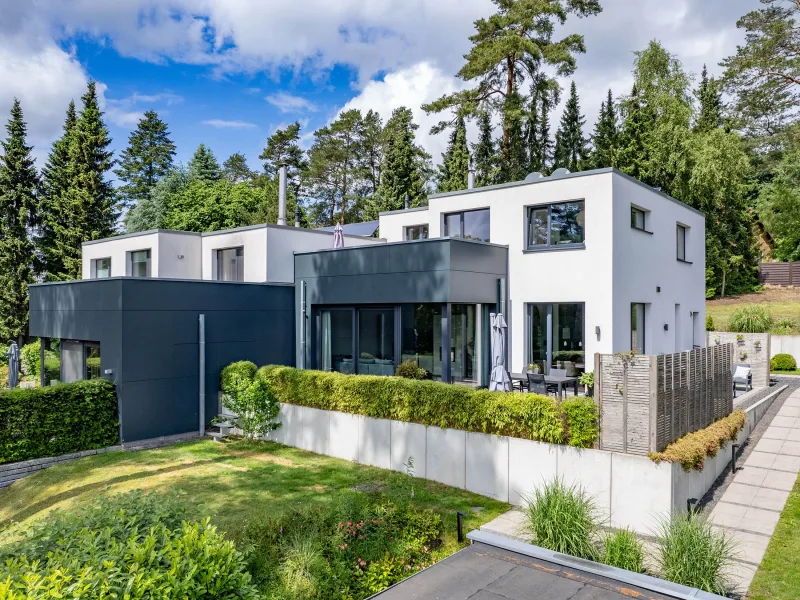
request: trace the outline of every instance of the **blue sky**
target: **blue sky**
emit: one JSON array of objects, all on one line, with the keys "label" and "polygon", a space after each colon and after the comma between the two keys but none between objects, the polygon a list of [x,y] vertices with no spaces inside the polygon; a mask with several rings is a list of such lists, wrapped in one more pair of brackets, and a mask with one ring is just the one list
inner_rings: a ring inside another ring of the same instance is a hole
[{"label": "blue sky", "polygon": [[[59,135],[68,100],[79,98],[89,78],[98,80],[116,152],[124,147],[139,115],[150,108],[157,110],[168,123],[178,149],[178,159],[186,162],[200,142],[210,145],[221,162],[233,152],[244,152],[253,167],[268,135],[297,119],[303,124],[307,145],[313,130],[331,120],[345,108],[376,109],[386,120],[396,106],[410,106],[419,125],[418,140],[437,160],[446,143],[446,135],[430,136],[429,129],[439,118],[423,114],[420,105],[466,85],[454,77],[468,49],[474,20],[492,13],[492,0],[25,0],[0,0],[0,113],[7,114],[14,96],[21,99],[40,167],[52,142]],[[630,91],[633,53],[655,38],[680,57],[688,71],[698,73],[707,62],[712,73],[719,72],[718,61],[734,52],[744,35],[734,24],[741,15],[761,5],[755,0],[601,0],[604,10],[600,16],[569,20],[564,30],[584,34],[588,53],[579,57],[575,78],[589,130],[609,87],[618,95]],[[560,117],[560,107],[554,110],[553,123]]]}]

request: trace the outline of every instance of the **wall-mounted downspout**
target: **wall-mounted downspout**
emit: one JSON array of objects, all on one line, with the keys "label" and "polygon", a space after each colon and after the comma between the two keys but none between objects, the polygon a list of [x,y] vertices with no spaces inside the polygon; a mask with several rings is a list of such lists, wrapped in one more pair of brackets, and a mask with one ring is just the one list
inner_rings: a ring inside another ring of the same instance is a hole
[{"label": "wall-mounted downspout", "polygon": [[306,325],[307,321],[306,288],[306,281],[300,281],[300,319],[301,317],[300,325],[301,351],[299,369],[306,369],[307,335],[307,330]]},{"label": "wall-mounted downspout", "polygon": [[206,368],[205,341],[205,315],[200,313],[199,318],[199,430],[200,436],[205,436],[205,395],[205,372]]},{"label": "wall-mounted downspout", "polygon": [[287,185],[287,173],[285,165],[279,168],[279,203],[277,224],[286,226],[286,211],[287,201],[286,197],[287,193],[286,191]]},{"label": "wall-mounted downspout", "polygon": [[467,186],[470,190],[475,188],[475,169],[473,161],[472,156],[470,156],[468,166],[468,182]]}]

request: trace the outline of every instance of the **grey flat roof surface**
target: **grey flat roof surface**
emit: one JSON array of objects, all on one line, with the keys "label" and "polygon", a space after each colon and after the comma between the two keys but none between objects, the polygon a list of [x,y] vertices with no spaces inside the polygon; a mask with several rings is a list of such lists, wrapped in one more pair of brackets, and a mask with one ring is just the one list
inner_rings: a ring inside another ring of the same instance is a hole
[{"label": "grey flat roof surface", "polygon": [[667,596],[623,583],[520,554],[479,543],[475,543],[470,546],[410,578],[375,596],[376,600],[424,599],[433,600],[628,600],[635,598],[642,600],[673,600],[674,596]]}]

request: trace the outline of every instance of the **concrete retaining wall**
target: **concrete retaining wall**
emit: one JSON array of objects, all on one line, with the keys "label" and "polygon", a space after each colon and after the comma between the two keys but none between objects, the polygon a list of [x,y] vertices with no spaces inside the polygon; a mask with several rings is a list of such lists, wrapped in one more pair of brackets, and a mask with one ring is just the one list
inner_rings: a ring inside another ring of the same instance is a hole
[{"label": "concrete retaining wall", "polygon": [[[516,505],[524,504],[525,498],[545,483],[558,476],[568,484],[580,485],[593,495],[605,521],[612,527],[629,527],[643,534],[652,534],[661,517],[686,510],[686,499],[702,497],[730,462],[730,445],[726,445],[715,458],[708,458],[703,471],[684,472],[679,464],[666,463],[656,464],[647,457],[593,449],[579,449],[527,440],[391,421],[292,405],[282,404],[280,415],[283,426],[268,436],[271,440],[319,453],[405,473],[411,457],[415,476],[439,482]],[[748,422],[738,438],[740,443],[745,440],[771,404],[780,389],[748,409]]]},{"label": "concrete retaining wall", "polygon": [[771,335],[770,358],[774,357],[777,354],[789,354],[797,360],[800,360],[800,335]]}]

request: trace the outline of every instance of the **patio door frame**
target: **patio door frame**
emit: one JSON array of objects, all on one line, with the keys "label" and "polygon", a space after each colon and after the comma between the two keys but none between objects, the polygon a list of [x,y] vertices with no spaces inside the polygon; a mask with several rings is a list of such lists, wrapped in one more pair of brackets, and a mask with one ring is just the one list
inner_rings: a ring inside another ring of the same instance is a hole
[{"label": "patio door frame", "polygon": [[553,309],[554,305],[580,305],[582,309],[583,328],[581,337],[584,356],[584,364],[587,365],[586,346],[586,302],[577,302],[564,301],[560,302],[529,302],[525,303],[525,367],[533,362],[531,348],[533,336],[533,317],[532,313],[533,309],[536,305],[546,305],[546,316],[545,327],[546,341],[545,374],[549,374],[552,367],[553,357]]}]

